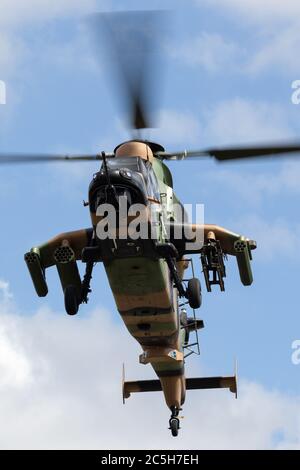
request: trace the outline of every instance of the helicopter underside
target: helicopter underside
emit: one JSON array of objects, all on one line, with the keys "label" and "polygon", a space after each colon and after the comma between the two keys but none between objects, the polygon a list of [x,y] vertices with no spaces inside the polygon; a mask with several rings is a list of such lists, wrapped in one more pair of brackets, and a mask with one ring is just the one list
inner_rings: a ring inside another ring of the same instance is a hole
[{"label": "helicopter underside", "polygon": [[[177,301],[177,293],[170,278],[169,268],[164,260],[139,257],[128,259],[118,259],[104,264],[118,310],[129,332],[140,344],[144,351],[140,358],[140,363],[152,365],[161,382],[167,404],[170,408],[174,406],[178,408],[183,404],[185,393],[183,347],[183,333],[180,328]],[[183,261],[177,264],[183,265]]]}]

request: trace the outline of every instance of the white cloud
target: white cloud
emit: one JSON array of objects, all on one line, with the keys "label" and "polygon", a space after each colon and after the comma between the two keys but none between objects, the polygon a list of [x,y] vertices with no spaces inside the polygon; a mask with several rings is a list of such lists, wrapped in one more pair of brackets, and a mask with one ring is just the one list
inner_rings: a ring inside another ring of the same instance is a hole
[{"label": "white cloud", "polygon": [[[295,22],[298,21],[300,10],[300,5],[298,0],[287,0],[283,2],[280,0],[266,0],[262,2],[259,0],[222,0],[221,2],[218,0],[204,0],[206,4],[224,9],[226,11],[231,10],[235,16],[241,15],[246,22],[248,21],[262,24],[279,22],[286,20]],[[195,0],[199,5],[203,4],[203,0]]]},{"label": "white cloud", "polygon": [[[221,189],[233,212],[238,207],[239,215],[227,218],[227,225],[233,227],[235,231],[254,238],[257,242],[258,248],[254,255],[254,259],[267,263],[281,259],[285,262],[299,262],[299,256],[300,222],[296,216],[297,212],[297,205],[295,201],[299,198],[300,188],[300,164],[296,162],[289,162],[275,167],[275,171],[269,170],[259,164],[251,167],[227,168],[222,167],[206,172],[205,185],[207,193],[213,185]],[[286,197],[285,203],[282,197]]]},{"label": "white cloud", "polygon": [[0,9],[1,13],[0,18],[0,25],[7,27],[35,21],[46,21],[64,15],[74,15],[83,14],[95,10],[97,4],[96,0],[0,0]]},{"label": "white cloud", "polygon": [[201,126],[199,121],[195,115],[189,112],[183,111],[182,112],[169,109],[161,111],[158,116],[158,129],[154,129],[149,131],[151,139],[167,143],[170,142],[175,145],[186,145],[186,141],[192,144],[198,142],[201,134]]},{"label": "white cloud", "polygon": [[[286,29],[279,30],[263,39],[262,44],[250,59],[246,70],[256,74],[273,67],[274,69],[288,74],[295,73],[300,73],[299,60],[298,61],[300,46],[300,34],[299,25],[291,26]],[[296,74],[294,78],[299,78]]]},{"label": "white cloud", "polygon": [[291,161],[282,164],[280,168],[276,168],[276,172],[268,171],[266,169],[262,170],[260,166],[256,168],[248,168],[230,169],[222,167],[216,172],[207,173],[207,179],[216,181],[223,187],[233,191],[233,195],[243,198],[243,204],[248,202],[249,206],[255,206],[261,203],[266,196],[272,196],[270,197],[288,195],[291,197],[300,193],[300,163]]},{"label": "white cloud", "polygon": [[[99,7],[104,8],[110,4],[110,0],[60,0],[0,0],[0,79],[5,80],[7,87],[7,104],[0,109],[0,133],[4,135],[12,123],[17,105],[21,102],[26,89],[26,85],[32,78],[36,64],[43,65],[43,60],[49,67],[49,64],[58,68],[68,69],[73,73],[83,68],[86,73],[99,73],[99,68],[93,55],[87,32],[84,28],[84,21],[85,15],[96,11]],[[62,39],[57,40],[52,30],[47,28],[47,22],[54,20],[65,19],[72,18],[77,28],[70,39],[68,35]],[[41,40],[33,42],[29,40],[28,30],[29,26]]]},{"label": "white cloud", "polygon": [[16,72],[17,68],[21,61],[25,59],[28,52],[23,42],[14,34],[10,34],[7,32],[0,30],[0,75],[1,79],[5,79],[10,76],[12,72]]},{"label": "white cloud", "polygon": [[[16,314],[9,323],[3,322],[0,321],[0,394],[2,389],[6,389],[11,387],[17,389],[24,386],[31,381],[31,370],[29,362],[25,355],[19,336],[16,323],[18,320]],[[11,292],[10,292],[8,283],[0,280],[0,309],[10,313],[14,306]]]},{"label": "white cloud", "polygon": [[[219,167],[213,171],[206,171],[205,187],[207,192],[214,186],[221,188],[228,206],[232,208],[232,213],[238,207],[239,215],[227,218],[226,224],[233,229],[256,240],[258,248],[254,255],[254,259],[267,263],[280,259],[289,262],[298,263],[299,257],[300,222],[295,216],[286,214],[297,214],[297,205],[294,200],[299,197],[300,189],[300,163],[290,162],[284,164],[273,173],[265,168],[261,170],[259,165],[255,168],[229,168]],[[293,203],[286,202],[288,209],[282,201],[283,196],[289,197]],[[226,207],[226,203],[223,202],[223,207]]]},{"label": "white cloud", "polygon": [[15,338],[11,338],[10,335],[14,337],[14,332],[10,328],[6,328],[1,325],[0,330],[0,370],[1,380],[0,389],[6,389],[10,387],[18,388],[27,384],[31,379],[31,370],[29,362],[24,356],[23,352],[19,345],[20,344],[15,344]]},{"label": "white cloud", "polygon": [[256,241],[258,248],[254,255],[255,259],[267,262],[274,260],[278,260],[279,257],[285,260],[292,260],[298,262],[298,251],[300,235],[300,224],[295,222],[294,220],[287,220],[283,217],[276,217],[270,220],[267,216],[262,216],[255,214],[250,214],[248,215],[234,220],[236,226],[240,227],[242,232],[252,235]]},{"label": "white cloud", "polygon": [[203,32],[198,37],[194,37],[191,44],[191,41],[173,49],[169,49],[169,53],[171,57],[178,59],[189,65],[200,66],[209,72],[215,72],[221,70],[225,67],[233,67],[238,61],[242,54],[242,51],[238,44],[224,38],[219,34],[215,33]]},{"label": "white cloud", "polygon": [[[236,37],[232,38],[223,38],[216,33],[207,35],[211,40],[200,40],[196,37],[184,47],[186,63],[203,65],[207,64],[215,67],[217,63],[225,69],[239,71],[245,74],[258,74],[273,68],[275,73],[287,74],[300,72],[298,58],[300,46],[300,4],[298,0],[288,0],[284,2],[280,0],[267,0],[263,2],[258,0],[202,0],[194,0],[201,10],[203,3],[212,7],[210,14],[217,14],[221,11],[228,18],[232,18],[238,25],[239,30],[244,30],[248,35],[243,37],[242,41]],[[202,51],[203,59],[199,58],[198,51]],[[214,36],[219,37],[218,41],[213,41]],[[179,52],[183,51],[179,47]],[[222,55],[224,53],[224,61]]]},{"label": "white cloud", "polygon": [[179,60],[184,64],[195,67],[202,67],[206,72],[213,73],[219,72],[235,74],[239,73],[243,75],[256,75],[273,68],[275,73],[288,74],[295,73],[295,79],[300,71],[298,56],[300,48],[300,33],[299,24],[287,27],[278,27],[274,30],[262,31],[258,33],[259,41],[257,39],[251,47],[247,47],[247,43],[252,38],[247,38],[240,42],[235,38],[224,37],[218,33],[212,33],[204,32],[199,36],[195,37],[176,48],[169,48],[168,52],[171,58]]},{"label": "white cloud", "polygon": [[[6,76],[13,72],[16,74],[20,65],[30,58],[34,60],[35,49],[37,50],[38,60],[47,59],[48,62],[53,61],[58,65],[68,67],[76,65],[91,69],[95,68],[95,62],[92,57],[91,52],[91,44],[87,49],[88,37],[87,31],[83,28],[85,15],[96,11],[100,4],[102,8],[109,3],[104,0],[97,3],[96,0],[64,0],[60,1],[38,0],[0,0],[0,76]],[[64,41],[57,44],[54,37],[48,36],[45,40],[43,29],[47,22],[56,19],[75,18],[78,23],[77,37],[72,37],[71,42]],[[29,48],[24,35],[24,28],[29,24],[36,28],[36,34],[41,36],[42,39],[41,44],[37,43]],[[43,49],[42,54],[39,48],[42,45]]]},{"label": "white cloud", "polygon": [[139,348],[122,325],[117,324],[110,314],[100,309],[88,314],[83,309],[79,318],[51,312],[44,307],[33,316],[21,316],[16,313],[6,285],[2,284],[0,290],[7,298],[0,306],[0,329],[2,350],[6,348],[6,355],[0,361],[0,445],[1,449],[22,448],[111,448],[186,448],[259,448],[288,447],[295,448],[300,446],[300,400],[274,391],[269,391],[258,384],[242,381],[239,400],[235,400],[227,391],[189,392],[184,410],[185,416],[180,437],[175,440],[169,436],[167,425],[169,414],[161,394],[148,394],[132,396],[124,407],[121,403],[120,379],[122,360],[127,361],[129,371],[128,378],[133,379],[153,377],[150,367],[135,366]]},{"label": "white cloud", "polygon": [[0,279],[0,285],[1,299],[1,303],[2,307],[3,305],[7,308],[8,305],[10,305],[10,301],[11,301],[13,296],[9,289],[9,284],[6,282]]},{"label": "white cloud", "polygon": [[205,131],[206,138],[215,144],[228,144],[256,142],[273,141],[288,138],[292,136],[287,119],[286,114],[281,106],[267,102],[255,101],[251,101],[240,98],[234,98],[236,99],[223,101],[210,109],[205,116],[206,123],[204,132]]},{"label": "white cloud", "polygon": [[92,51],[92,46],[91,39],[88,34],[88,32],[84,27],[79,25],[76,36],[75,34],[70,40],[59,41],[61,43],[54,42],[47,45],[43,53],[43,58],[46,64],[53,63],[57,67],[64,69],[85,71],[87,74],[93,72],[97,73],[99,77],[100,70],[99,63]]}]

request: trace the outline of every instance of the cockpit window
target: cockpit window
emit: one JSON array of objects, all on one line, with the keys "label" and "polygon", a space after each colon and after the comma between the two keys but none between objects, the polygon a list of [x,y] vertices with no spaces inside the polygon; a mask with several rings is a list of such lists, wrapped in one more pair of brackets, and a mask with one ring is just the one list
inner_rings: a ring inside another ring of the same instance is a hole
[{"label": "cockpit window", "polygon": [[110,158],[107,158],[107,165],[110,169],[115,170],[123,168],[125,168],[129,169],[133,171],[139,171],[140,173],[139,162],[140,158],[138,157],[114,157]]},{"label": "cockpit window", "polygon": [[143,177],[147,190],[148,197],[155,199],[159,201],[160,199],[160,195],[158,183],[156,176],[151,163],[137,156],[138,157],[115,157],[107,159],[107,165],[109,169],[114,170],[125,168],[132,171],[139,172]]},{"label": "cockpit window", "polygon": [[147,187],[148,195],[148,196],[159,201],[160,201],[160,195],[158,183],[155,173],[152,166],[150,162],[144,160],[143,163],[144,166],[147,174],[145,179]]}]

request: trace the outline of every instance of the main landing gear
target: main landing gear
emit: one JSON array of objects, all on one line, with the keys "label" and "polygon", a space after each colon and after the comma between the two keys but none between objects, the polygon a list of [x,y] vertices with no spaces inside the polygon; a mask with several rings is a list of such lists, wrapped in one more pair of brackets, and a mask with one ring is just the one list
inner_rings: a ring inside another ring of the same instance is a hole
[{"label": "main landing gear", "polygon": [[174,245],[170,243],[160,243],[162,244],[157,244],[156,249],[159,255],[165,259],[168,265],[174,284],[178,291],[179,297],[185,297],[188,301],[191,308],[196,309],[200,308],[202,301],[201,287],[200,282],[198,278],[193,278],[188,281],[188,285],[186,290],[181,279],[179,276],[178,271],[176,265],[176,259],[178,259],[178,253]]},{"label": "main landing gear", "polygon": [[169,422],[169,428],[171,431],[172,436],[174,437],[178,436],[178,432],[180,428],[180,422],[178,417],[180,409],[179,409],[175,406],[171,408],[172,413]]},{"label": "main landing gear", "polygon": [[200,308],[202,301],[201,285],[199,279],[197,278],[193,278],[188,281],[188,285],[186,291],[186,295],[189,302],[189,304],[192,309],[196,309]]}]

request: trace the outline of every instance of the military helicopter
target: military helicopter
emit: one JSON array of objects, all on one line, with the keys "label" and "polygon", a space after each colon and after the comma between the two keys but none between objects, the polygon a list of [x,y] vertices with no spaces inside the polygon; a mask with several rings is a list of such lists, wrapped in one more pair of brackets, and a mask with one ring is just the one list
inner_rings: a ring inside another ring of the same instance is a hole
[{"label": "military helicopter", "polygon": [[[216,225],[191,223],[187,219],[182,205],[174,191],[171,173],[165,161],[209,157],[222,161],[300,152],[300,145],[294,144],[167,152],[160,144],[136,137],[118,145],[113,152],[93,155],[28,155],[18,154],[0,155],[1,163],[12,163],[62,161],[75,162],[100,160],[101,166],[90,183],[88,200],[91,222],[89,228],[60,234],[26,253],[25,260],[38,297],[47,296],[46,269],[56,265],[62,287],[66,312],[70,315],[77,314],[80,304],[87,303],[91,290],[91,279],[96,263],[103,263],[118,311],[128,331],[139,343],[143,351],[139,358],[140,364],[151,364],[158,379],[126,382],[124,368],[122,385],[123,403],[132,393],[162,391],[171,414],[169,424],[172,436],[177,436],[180,428],[180,412],[185,400],[186,390],[226,388],[237,396],[237,375],[230,376],[186,378],[184,366],[188,355],[199,352],[198,331],[204,327],[203,321],[195,316],[195,310],[200,308],[202,301],[201,283],[195,275],[191,255],[199,254],[207,292],[211,292],[214,284],[224,291],[226,272],[224,261],[227,255],[236,257],[240,278],[243,285],[250,286],[253,281],[251,266],[252,252],[257,246],[254,240]],[[121,13],[96,17],[102,24],[109,25],[108,42],[113,46],[130,105],[132,127],[137,131],[150,127],[143,80],[152,38],[150,25],[154,28],[154,12],[136,12],[125,15]],[[81,280],[77,264],[78,260],[86,264],[85,273]],[[116,217],[111,225],[107,214],[111,208]],[[187,278],[185,274],[190,266],[193,277]],[[138,212],[131,212],[132,207],[139,207]],[[133,55],[134,60],[129,60],[128,51]],[[195,334],[195,340],[191,340],[191,334]]]}]

